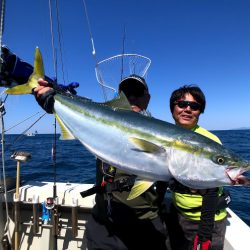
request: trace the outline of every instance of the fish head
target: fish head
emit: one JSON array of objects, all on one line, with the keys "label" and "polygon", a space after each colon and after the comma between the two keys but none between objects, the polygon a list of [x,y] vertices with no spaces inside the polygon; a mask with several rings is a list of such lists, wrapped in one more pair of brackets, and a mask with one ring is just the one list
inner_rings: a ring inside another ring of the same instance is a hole
[{"label": "fish head", "polygon": [[169,171],[170,171],[174,178],[184,185],[191,188],[196,189],[202,189],[211,188],[228,185],[234,185],[238,183],[237,179],[244,173],[250,170],[250,163],[242,159],[237,155],[221,145],[217,143],[213,145],[215,147],[199,147],[194,150],[194,148],[187,150],[177,150],[176,148],[172,148],[168,160]]}]

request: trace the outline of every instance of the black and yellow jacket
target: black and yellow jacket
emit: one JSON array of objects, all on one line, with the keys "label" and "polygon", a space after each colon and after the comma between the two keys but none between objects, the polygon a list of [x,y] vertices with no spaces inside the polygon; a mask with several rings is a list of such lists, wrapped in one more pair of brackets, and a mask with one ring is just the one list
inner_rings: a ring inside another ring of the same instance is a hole
[{"label": "black and yellow jacket", "polygon": [[[201,208],[202,206],[203,196],[198,193],[183,193],[173,192],[173,203],[179,212],[184,216],[192,220],[200,220],[201,214],[201,209],[195,209],[197,208]],[[218,137],[201,127],[197,125],[197,126],[193,128],[193,131],[200,134],[205,136],[215,141],[220,144],[221,144],[221,142]],[[226,208],[219,210],[216,212],[214,220],[217,221],[224,219],[227,215]],[[218,197],[219,196],[223,193],[223,188],[219,188],[213,192],[217,192]]]}]

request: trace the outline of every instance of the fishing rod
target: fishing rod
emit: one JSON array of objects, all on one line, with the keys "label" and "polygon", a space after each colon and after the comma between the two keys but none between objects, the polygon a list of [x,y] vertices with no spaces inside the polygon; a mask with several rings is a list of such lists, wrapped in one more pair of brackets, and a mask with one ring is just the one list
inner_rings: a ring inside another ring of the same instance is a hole
[{"label": "fishing rod", "polygon": [[[53,242],[53,249],[56,250],[58,249],[57,239],[58,231],[58,214],[57,210],[58,210],[56,202],[57,198],[56,176],[56,120],[54,120],[54,143],[52,146],[52,150],[53,154],[52,156],[54,175],[53,194],[53,200],[52,202],[50,198],[47,199],[47,204],[48,202],[49,201],[54,203],[50,205],[53,212],[52,221],[52,226],[53,224],[52,230],[52,234],[54,239]],[[55,78],[57,81],[57,68],[56,51],[54,41],[53,23],[52,10],[52,5],[51,0],[49,0],[49,4],[50,22],[51,42],[53,55],[53,60],[54,68]],[[57,2],[57,0],[56,0],[56,4]],[[55,6],[58,7],[57,5]]]}]

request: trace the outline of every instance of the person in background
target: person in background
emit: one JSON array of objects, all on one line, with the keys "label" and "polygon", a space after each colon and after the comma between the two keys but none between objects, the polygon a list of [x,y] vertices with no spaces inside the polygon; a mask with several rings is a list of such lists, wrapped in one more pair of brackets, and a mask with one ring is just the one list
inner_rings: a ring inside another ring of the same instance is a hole
[{"label": "person in background", "polygon": [[[96,185],[92,188],[80,194],[84,197],[96,193],[96,203],[92,211],[92,215],[86,225],[86,230],[87,246],[89,250],[105,249],[110,250],[150,250],[154,249],[161,250],[168,250],[166,245],[167,235],[166,227],[161,218],[161,208],[167,186],[165,182],[158,182],[138,197],[131,200],[127,200],[128,196],[133,185],[136,176],[123,172],[97,158],[96,163]],[[141,113],[143,115],[151,115],[146,111],[150,98],[149,90],[144,78],[135,75],[131,75],[120,82],[119,87],[119,92],[123,92],[127,98],[131,106],[132,111]],[[39,80],[40,86],[34,89],[34,93],[38,102],[48,113],[52,113],[54,100],[53,102],[54,91],[47,84],[45,80]]]},{"label": "person in background", "polygon": [[[174,180],[169,183],[172,192],[172,202],[168,224],[169,233],[172,250],[206,250],[210,249],[215,250],[223,250],[226,226],[227,213],[225,208],[230,201],[229,193],[222,188],[218,188],[202,190],[191,190]],[[203,135],[221,144],[221,142],[218,137],[198,125],[200,114],[204,112],[206,103],[204,94],[198,86],[194,85],[186,85],[172,92],[170,99],[170,109],[176,125]]]}]

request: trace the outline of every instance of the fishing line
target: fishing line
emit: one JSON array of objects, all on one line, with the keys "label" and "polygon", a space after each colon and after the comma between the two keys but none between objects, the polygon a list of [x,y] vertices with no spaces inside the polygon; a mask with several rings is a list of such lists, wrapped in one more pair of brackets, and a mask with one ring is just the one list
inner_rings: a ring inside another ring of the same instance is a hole
[{"label": "fishing line", "polygon": [[98,75],[99,80],[100,78],[102,93],[103,91],[104,100],[107,101],[107,95],[105,91],[104,84],[104,82],[101,75],[99,70],[98,63],[96,55],[96,49],[95,51],[94,41],[92,33],[89,19],[88,14],[86,3],[86,2],[87,1],[83,0],[84,10],[87,21],[87,25],[90,38],[92,47],[92,54],[95,61],[96,67],[95,65],[97,75]]}]

